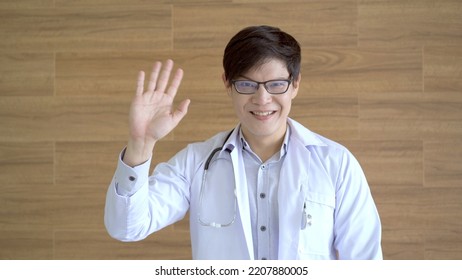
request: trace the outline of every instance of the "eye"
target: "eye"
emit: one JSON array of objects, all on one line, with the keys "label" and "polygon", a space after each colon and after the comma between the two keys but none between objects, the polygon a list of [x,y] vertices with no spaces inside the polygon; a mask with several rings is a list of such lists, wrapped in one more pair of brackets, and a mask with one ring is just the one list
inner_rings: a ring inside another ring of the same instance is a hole
[{"label": "eye", "polygon": [[287,81],[281,80],[277,80],[275,81],[271,81],[267,83],[267,86],[273,88],[277,88],[282,87],[282,88],[287,86]]},{"label": "eye", "polygon": [[238,81],[237,84],[239,87],[256,87],[257,84],[255,82],[249,81]]}]

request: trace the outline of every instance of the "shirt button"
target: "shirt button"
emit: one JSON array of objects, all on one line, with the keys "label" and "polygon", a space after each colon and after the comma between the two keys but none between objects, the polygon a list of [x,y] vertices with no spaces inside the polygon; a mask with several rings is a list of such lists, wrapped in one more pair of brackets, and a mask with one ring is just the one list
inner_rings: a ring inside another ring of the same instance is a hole
[{"label": "shirt button", "polygon": [[133,180],[134,182],[136,178],[133,176],[129,176],[129,180],[133,182]]},{"label": "shirt button", "polygon": [[266,226],[261,226],[260,229],[262,231],[266,231]]},{"label": "shirt button", "polygon": [[261,168],[263,170],[267,167],[264,165],[262,165]]}]

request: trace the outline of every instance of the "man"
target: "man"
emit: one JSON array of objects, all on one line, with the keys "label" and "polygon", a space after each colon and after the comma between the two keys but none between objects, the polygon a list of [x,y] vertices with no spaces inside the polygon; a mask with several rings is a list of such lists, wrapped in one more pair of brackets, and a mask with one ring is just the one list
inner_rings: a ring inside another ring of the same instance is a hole
[{"label": "man", "polygon": [[288,117],[293,99],[297,96],[301,81],[300,67],[301,53],[299,44],[292,36],[275,27],[253,26],[242,30],[233,37],[225,48],[223,62],[224,70],[223,81],[240,123],[231,131],[222,132],[203,142],[190,144],[167,162],[157,165],[152,175],[148,175],[151,158],[155,144],[172,130],[186,114],[190,101],[184,99],[176,109],[171,106],[184,73],[179,68],[169,82],[174,63],[169,59],[162,68],[160,61],[155,64],[145,91],[144,86],[144,72],[139,73],[136,94],[132,102],[129,117],[129,139],[126,149],[121,153],[118,166],[107,193],[105,217],[106,228],[111,236],[122,241],[135,241],[182,219],[189,210],[193,259],[381,259],[381,227],[379,217],[364,174],[358,162],[346,148],[309,130]]}]

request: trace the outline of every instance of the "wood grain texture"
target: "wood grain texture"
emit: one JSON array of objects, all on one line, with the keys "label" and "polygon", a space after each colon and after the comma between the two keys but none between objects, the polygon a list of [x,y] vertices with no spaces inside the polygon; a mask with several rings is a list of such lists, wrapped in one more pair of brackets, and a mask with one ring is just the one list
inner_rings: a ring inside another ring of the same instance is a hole
[{"label": "wood grain texture", "polygon": [[171,28],[171,8],[167,5],[152,5],[148,6],[97,6],[90,9],[83,7],[70,8],[66,7],[49,9],[50,8],[22,9],[0,9],[0,33],[2,37],[0,44],[0,50],[20,50],[33,52],[38,51],[56,51],[95,50],[99,51],[119,49],[128,50],[149,50],[153,48],[159,48],[170,49],[172,45]]},{"label": "wood grain texture", "polygon": [[118,157],[127,140],[127,117],[139,70],[150,72],[154,61],[172,58],[185,74],[175,102],[188,98],[192,101],[188,114],[175,130],[157,144],[151,167],[168,159],[191,142],[200,141],[237,125],[237,119],[222,81],[222,61],[223,49],[232,35],[247,25],[273,24],[292,34],[302,45],[302,83],[289,115],[313,131],[339,142],[349,148],[363,167],[381,218],[383,230],[382,245],[385,259],[462,259],[462,164],[462,2],[457,0],[347,0],[319,1],[283,0],[133,0],[7,0],[0,3],[0,176],[3,183],[0,190],[0,259],[191,259],[189,232],[189,217],[150,236],[141,242],[125,243],[114,240],[106,232],[103,222],[105,195],[116,166]]},{"label": "wood grain texture", "polygon": [[29,184],[52,183],[54,182],[54,143],[50,142],[34,142],[26,143],[0,142],[0,180],[8,186],[10,184]]},{"label": "wood grain texture", "polygon": [[[39,229],[44,230],[51,230],[53,226],[52,213],[54,209],[54,205],[53,200],[56,190],[53,183],[41,183],[38,182],[30,184],[9,183],[2,186],[2,194],[0,197],[0,222],[0,231],[27,231],[34,232]],[[20,176],[27,177],[26,172]],[[0,233],[0,237],[5,237]]]},{"label": "wood grain texture", "polygon": [[297,3],[291,5],[276,3],[269,5],[267,3],[218,5],[174,5],[174,49],[195,48],[224,48],[230,38],[239,30],[249,25],[276,24],[293,35],[304,47],[317,46],[328,46],[333,47],[338,46],[356,46],[357,42],[356,33],[356,1],[352,0],[336,1],[322,2],[318,1]]},{"label": "wood grain texture", "polygon": [[111,179],[117,165],[118,156],[125,144],[124,142],[57,142],[56,147],[56,184],[99,184],[108,185]]},{"label": "wood grain texture", "polygon": [[462,12],[462,3],[457,0],[444,0],[440,1],[426,0],[395,0],[377,1],[359,0],[358,19],[358,26],[359,46],[388,47],[409,47],[432,46],[445,46],[450,45],[457,46],[462,44],[462,17],[459,16]]},{"label": "wood grain texture", "polygon": [[302,90],[294,100],[292,106],[290,117],[298,121],[314,132],[318,133],[322,135],[337,141],[346,140],[359,139],[359,126],[358,117],[359,113],[358,94],[349,94],[327,93],[323,95],[314,94],[310,94],[309,91]]},{"label": "wood grain texture", "polygon": [[361,137],[367,139],[418,139],[434,141],[445,139],[461,139],[462,135],[462,101],[460,92],[429,92],[417,93],[407,92],[399,93],[394,92],[381,95],[373,95],[361,94],[360,99],[360,129]]},{"label": "wood grain texture", "polygon": [[0,8],[38,8],[43,7],[52,8],[54,5],[55,0],[2,0],[0,3]]},{"label": "wood grain texture", "polygon": [[56,7],[67,6],[98,6],[115,5],[119,6],[124,5],[134,6],[138,5],[143,6],[152,5],[153,3],[158,4],[177,4],[186,3],[207,4],[212,3],[210,4],[228,3],[235,2],[232,0],[192,0],[194,1],[188,0],[156,0],[155,2],[150,0],[54,0]]},{"label": "wood grain texture", "polygon": [[414,231],[414,233],[419,233],[423,234],[426,229],[427,221],[427,212],[422,211],[428,206],[423,203],[425,195],[421,186],[391,186],[371,184],[372,193],[380,215],[383,230],[388,231],[397,230],[395,231],[403,230]]},{"label": "wood grain texture", "polygon": [[343,144],[347,146],[358,159],[367,177],[370,184],[380,186],[422,186],[423,174],[423,145],[422,141],[362,141],[344,141]]},{"label": "wood grain texture", "polygon": [[55,244],[53,255],[55,259],[107,259],[111,260],[116,259],[143,259],[152,260],[161,259],[165,260],[186,259],[191,259],[191,253],[189,237],[189,233],[173,231],[170,227],[162,230],[142,241],[125,243],[111,239],[105,231],[85,231],[81,230],[71,231],[58,231],[54,232]]},{"label": "wood grain texture", "polygon": [[348,49],[330,48],[324,49],[303,49],[303,57],[302,74],[304,79],[302,88],[311,94],[322,94],[330,92],[347,93],[380,93],[397,92],[422,91],[422,53],[420,49],[369,48],[371,49],[360,48]]},{"label": "wood grain texture", "polygon": [[424,258],[431,260],[460,260],[460,251],[462,251],[462,243],[460,237],[462,233],[459,227],[458,229],[446,230],[433,230],[427,233],[425,241],[425,254]]},{"label": "wood grain texture", "polygon": [[420,260],[425,259],[425,234],[421,231],[410,229],[396,229],[390,230],[384,229],[382,233],[382,249],[384,253],[384,258],[390,260]]},{"label": "wood grain texture", "polygon": [[424,150],[425,162],[424,166],[425,172],[425,187],[441,188],[444,187],[460,188],[460,183],[462,179],[462,148],[459,141],[429,141],[425,143]]},{"label": "wood grain texture", "polygon": [[54,53],[2,53],[0,56],[0,96],[54,96]]},{"label": "wood grain texture", "polygon": [[121,140],[126,141],[127,137],[128,117],[129,106],[132,94],[128,98],[101,97],[97,96],[93,97],[71,97],[55,98],[51,97],[5,98],[0,99],[0,116],[1,132],[0,140],[5,141],[66,141],[91,139],[101,141]]},{"label": "wood grain texture", "polygon": [[[46,197],[48,197],[50,213],[48,218],[51,222],[54,230],[98,230],[105,231],[104,222],[104,212],[105,198],[108,184],[87,184],[67,182],[57,184],[52,188],[53,192]],[[88,165],[84,167],[82,173],[88,173],[88,170],[94,166]]]},{"label": "wood grain texture", "polygon": [[387,140],[422,139],[423,134],[424,116],[422,105],[422,92],[387,92],[383,94],[360,94],[360,134],[362,139],[381,140]]},{"label": "wood grain texture", "polygon": [[0,259],[5,260],[9,259],[14,260],[46,260],[53,259],[53,244],[54,240],[51,228],[47,228],[45,229],[37,227],[31,227],[31,229],[25,230],[6,230],[0,229],[0,251]]},{"label": "wood grain texture", "polygon": [[[424,50],[425,53],[424,58],[424,86],[426,92],[456,92],[460,93],[462,90],[462,82],[461,78],[462,74],[462,51],[460,47],[426,47]],[[462,30],[460,35],[462,37]]]}]

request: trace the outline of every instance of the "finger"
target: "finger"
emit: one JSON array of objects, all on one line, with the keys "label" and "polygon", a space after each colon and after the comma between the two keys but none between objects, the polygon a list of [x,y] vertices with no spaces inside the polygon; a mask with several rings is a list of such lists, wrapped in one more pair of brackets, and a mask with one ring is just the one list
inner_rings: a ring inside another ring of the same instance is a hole
[{"label": "finger", "polygon": [[178,69],[175,73],[175,74],[168,89],[167,94],[172,96],[173,97],[175,96],[181,83],[183,76],[184,72],[182,69]]},{"label": "finger", "polygon": [[187,113],[189,107],[190,101],[190,99],[186,99],[181,102],[177,108],[173,113],[173,118],[175,122],[175,123],[179,123]]},{"label": "finger", "polygon": [[144,90],[144,85],[145,73],[142,71],[140,71],[138,75],[137,83],[136,94],[137,95],[142,95]]},{"label": "finger", "polygon": [[165,63],[165,65],[160,74],[156,87],[156,91],[163,92],[165,92],[173,66],[173,61],[170,59],[168,59]]},{"label": "finger", "polygon": [[157,84],[157,80],[159,75],[162,64],[161,62],[157,61],[154,65],[150,77],[148,85],[148,89],[146,89],[150,92],[153,92],[156,88]]}]

